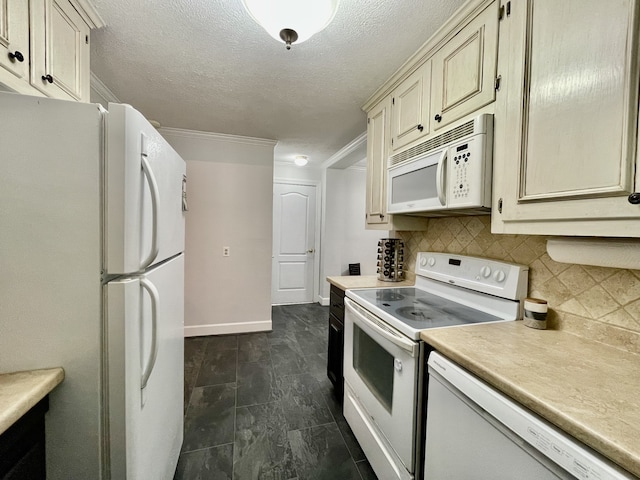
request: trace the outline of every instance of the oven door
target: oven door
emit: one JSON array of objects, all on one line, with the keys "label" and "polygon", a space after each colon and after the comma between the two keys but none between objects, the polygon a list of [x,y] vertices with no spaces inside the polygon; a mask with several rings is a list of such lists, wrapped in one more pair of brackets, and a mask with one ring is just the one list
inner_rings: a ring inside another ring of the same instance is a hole
[{"label": "oven door", "polygon": [[[415,470],[416,428],[416,415],[419,393],[420,348],[418,343],[406,337],[348,298],[345,299],[344,377],[347,389],[354,393],[356,405],[349,409],[345,398],[345,416],[351,425],[350,414],[368,415],[369,418],[352,419],[360,425],[352,428],[357,437],[359,431],[368,438],[357,438],[362,444],[380,443],[375,448],[382,449],[385,457],[390,458],[397,457],[409,473],[413,474]],[[387,443],[393,449],[394,455],[384,451]],[[376,442],[381,435],[386,441]],[[372,431],[362,432],[364,428]]]}]

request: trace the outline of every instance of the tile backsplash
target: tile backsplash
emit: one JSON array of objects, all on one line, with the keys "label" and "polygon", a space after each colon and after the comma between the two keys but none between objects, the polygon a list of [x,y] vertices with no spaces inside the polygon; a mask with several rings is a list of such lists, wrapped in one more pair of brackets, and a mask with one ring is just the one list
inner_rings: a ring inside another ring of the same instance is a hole
[{"label": "tile backsplash", "polygon": [[[551,313],[550,320],[557,328],[567,328],[568,324],[596,322],[602,325],[610,325],[640,333],[640,270],[632,270],[560,263],[553,261],[546,252],[546,236],[492,234],[490,230],[490,216],[471,216],[429,219],[427,231],[411,232],[395,232],[405,243],[405,268],[408,278],[415,278],[416,252],[427,251],[445,252],[484,257],[522,264],[529,266],[529,296],[547,299]],[[588,329],[590,325],[581,325],[580,330]]]}]

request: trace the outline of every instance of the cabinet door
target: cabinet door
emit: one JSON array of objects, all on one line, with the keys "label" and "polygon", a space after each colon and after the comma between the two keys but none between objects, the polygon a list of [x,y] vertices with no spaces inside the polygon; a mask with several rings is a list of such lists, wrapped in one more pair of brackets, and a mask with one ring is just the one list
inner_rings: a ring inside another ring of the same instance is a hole
[{"label": "cabinet door", "polygon": [[466,115],[471,113],[495,100],[495,87],[498,39],[498,24],[499,18],[498,1],[494,1],[463,28],[433,56],[433,86],[432,93],[433,129],[437,130]]},{"label": "cabinet door", "polygon": [[640,236],[640,223],[627,221],[640,218],[640,205],[629,204],[628,197],[637,186],[635,175],[638,103],[638,2],[634,0],[603,2],[596,0],[521,0],[512,2],[508,40],[510,44],[507,92],[496,113],[504,112],[506,129],[498,133],[496,149],[496,171],[503,172],[503,177],[496,180],[498,190],[494,199],[502,211],[494,220],[494,230],[506,232],[617,236]]},{"label": "cabinet door", "polygon": [[334,390],[337,398],[342,402],[343,392],[343,364],[344,342],[344,324],[332,315],[329,315],[329,322],[328,345],[327,368],[327,375],[334,386]]},{"label": "cabinet door", "polygon": [[391,120],[392,150],[397,150],[429,133],[431,68],[431,61],[428,61],[397,87],[392,94]]},{"label": "cabinet door", "polygon": [[367,154],[366,219],[367,224],[383,224],[388,222],[386,211],[386,167],[388,152],[388,126],[388,116],[390,108],[390,98],[388,97],[369,112],[367,130]]},{"label": "cabinet door", "polygon": [[48,96],[59,98],[77,100],[88,100],[89,88],[89,27],[68,0],[32,0],[30,4],[31,8],[31,29],[32,53],[31,84]]},{"label": "cabinet door", "polygon": [[29,29],[28,6],[26,0],[0,0],[0,67],[3,67],[6,71],[2,71],[3,78],[7,71],[13,75],[18,78],[26,78],[29,66]]}]

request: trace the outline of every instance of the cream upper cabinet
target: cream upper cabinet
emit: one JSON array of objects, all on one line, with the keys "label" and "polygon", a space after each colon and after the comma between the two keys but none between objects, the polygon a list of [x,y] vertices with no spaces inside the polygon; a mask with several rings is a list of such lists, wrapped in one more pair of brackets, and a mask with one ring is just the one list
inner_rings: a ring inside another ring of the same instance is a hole
[{"label": "cream upper cabinet", "polygon": [[77,100],[89,100],[90,69],[89,64],[89,27],[68,0],[31,0],[31,22],[33,49],[31,77],[31,84],[48,96]]},{"label": "cream upper cabinet", "polygon": [[638,188],[637,168],[638,98],[638,0],[606,2],[599,0],[511,0],[511,15],[502,22],[500,70],[504,80],[496,105],[496,140],[494,162],[494,198],[492,228],[493,232],[603,236],[640,236],[640,204],[640,195],[632,195]]},{"label": "cream upper cabinet", "polygon": [[366,193],[366,228],[382,230],[425,230],[428,222],[423,218],[387,214],[387,163],[389,152],[391,99],[389,95],[376,105],[368,112],[367,127],[367,170]]},{"label": "cream upper cabinet", "polygon": [[0,86],[19,93],[39,95],[72,100],[89,101],[90,77],[89,57],[90,53],[89,40],[90,29],[105,26],[103,21],[88,0],[0,0]]},{"label": "cream upper cabinet", "polygon": [[3,75],[15,80],[28,78],[29,70],[29,27],[28,4],[26,0],[0,0],[0,69]]},{"label": "cream upper cabinet", "polygon": [[367,225],[388,223],[386,212],[386,166],[388,143],[389,115],[391,103],[390,98],[386,98],[369,112],[367,122],[367,172],[366,195],[366,221]]},{"label": "cream upper cabinet", "polygon": [[392,94],[391,117],[391,148],[395,151],[429,133],[431,78],[431,61],[429,60],[412,74],[397,87]]},{"label": "cream upper cabinet", "polygon": [[435,131],[473,112],[495,100],[495,89],[498,46],[499,2],[496,0],[475,17],[441,48],[433,56],[432,91],[432,124]]}]

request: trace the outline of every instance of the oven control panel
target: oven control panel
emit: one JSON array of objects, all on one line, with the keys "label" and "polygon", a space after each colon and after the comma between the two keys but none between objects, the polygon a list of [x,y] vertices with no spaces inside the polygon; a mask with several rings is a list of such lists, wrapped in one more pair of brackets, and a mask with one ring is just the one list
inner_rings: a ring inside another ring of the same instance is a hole
[{"label": "oven control panel", "polygon": [[437,280],[481,292],[513,300],[519,300],[527,296],[527,285],[528,267],[521,265],[482,258],[437,252],[420,252],[417,258],[416,275]]}]

